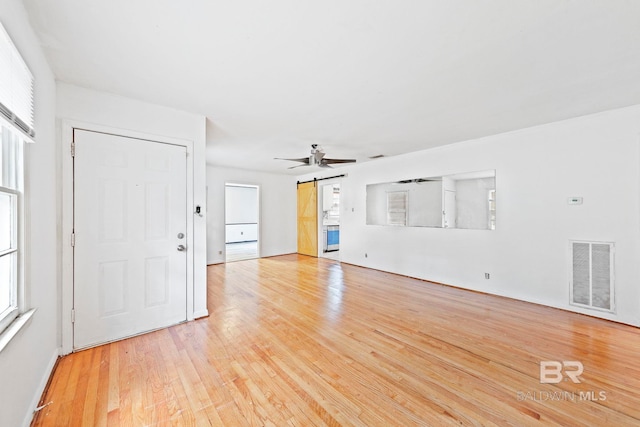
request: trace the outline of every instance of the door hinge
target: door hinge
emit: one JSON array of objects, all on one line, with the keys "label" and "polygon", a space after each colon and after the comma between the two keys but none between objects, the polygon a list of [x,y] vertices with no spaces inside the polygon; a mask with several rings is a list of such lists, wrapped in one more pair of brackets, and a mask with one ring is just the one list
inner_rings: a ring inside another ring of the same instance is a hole
[{"label": "door hinge", "polygon": [[72,232],[71,237],[71,247],[75,247],[75,232]]},{"label": "door hinge", "polygon": [[74,157],[75,157],[76,148],[75,143],[76,142],[72,142],[71,145],[71,156]]},{"label": "door hinge", "polygon": [[71,312],[71,322],[74,323],[75,321],[75,309],[72,309]]}]

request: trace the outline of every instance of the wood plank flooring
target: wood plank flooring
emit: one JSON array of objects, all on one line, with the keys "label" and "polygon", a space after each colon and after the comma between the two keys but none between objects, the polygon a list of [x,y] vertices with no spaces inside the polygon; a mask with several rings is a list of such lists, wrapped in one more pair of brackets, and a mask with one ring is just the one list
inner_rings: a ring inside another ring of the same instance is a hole
[{"label": "wood plank flooring", "polygon": [[[50,403],[34,420],[34,426],[163,426],[343,426],[550,425],[577,426],[640,426],[640,329],[532,304],[467,291],[316,258],[290,255],[209,266],[209,317],[63,357],[58,364],[41,404]],[[540,361],[580,361],[585,367],[578,384],[566,379],[556,384],[540,384]]]}]

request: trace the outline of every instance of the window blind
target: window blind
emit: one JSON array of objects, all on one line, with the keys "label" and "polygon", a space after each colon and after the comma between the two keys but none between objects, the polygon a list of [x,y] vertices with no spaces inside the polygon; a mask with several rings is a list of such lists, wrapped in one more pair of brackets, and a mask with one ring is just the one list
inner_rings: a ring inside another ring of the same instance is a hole
[{"label": "window blind", "polygon": [[33,76],[7,33],[0,22],[0,113],[4,115],[7,119],[31,138],[35,137],[33,110],[33,91],[34,81]]}]

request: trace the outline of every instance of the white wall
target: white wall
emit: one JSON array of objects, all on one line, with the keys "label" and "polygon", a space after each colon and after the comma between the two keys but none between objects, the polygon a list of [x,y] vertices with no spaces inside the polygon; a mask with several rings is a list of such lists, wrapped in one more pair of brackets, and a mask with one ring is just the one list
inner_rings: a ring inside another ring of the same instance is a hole
[{"label": "white wall", "polygon": [[495,178],[480,178],[478,179],[467,179],[455,181],[456,185],[456,227],[466,229],[485,229],[489,227],[489,192],[495,188]]},{"label": "white wall", "polygon": [[0,353],[0,426],[28,425],[58,354],[59,340],[59,317],[58,290],[59,280],[57,234],[58,214],[57,199],[58,191],[56,170],[58,155],[55,136],[55,85],[54,78],[31,28],[21,0],[0,0],[0,19],[35,77],[35,115],[36,143],[28,147],[26,153],[27,164],[26,181],[27,201],[27,240],[26,244],[27,264],[26,272],[27,308],[38,308],[31,320]]},{"label": "white wall", "polygon": [[[202,213],[206,212],[206,161],[205,156],[206,124],[205,117],[189,113],[110,94],[82,88],[64,83],[57,83],[57,116],[61,121],[70,120],[90,123],[111,128],[171,138],[193,141],[193,211],[197,205],[202,206]],[[194,263],[192,274],[194,286],[194,313],[196,318],[207,314],[206,303],[206,216],[193,215],[193,233],[191,244],[193,249]]]},{"label": "white wall", "polygon": [[[634,106],[411,154],[368,162],[339,169],[349,175],[342,180],[343,209],[341,219],[341,259],[345,262],[566,309],[640,326],[639,226],[640,222],[640,106]],[[491,169],[496,169],[497,227],[496,231],[428,228],[375,226],[365,224],[365,189],[367,184],[400,180],[421,176],[435,176]],[[569,243],[571,239],[616,242],[615,265],[617,314],[611,314],[577,308],[569,305]],[[568,205],[566,199],[571,196],[584,197],[584,205]],[[484,279],[484,272],[491,273],[491,280]],[[314,176],[310,174],[297,178],[303,180]]]},{"label": "white wall", "polygon": [[208,207],[207,248],[208,252],[207,259],[208,264],[225,262],[225,184],[230,183],[254,185],[259,186],[260,226],[259,235],[260,256],[264,257],[297,252],[297,203],[296,178],[292,176],[251,171],[207,165]]},{"label": "white wall", "polygon": [[258,187],[235,186],[229,185],[226,187],[225,200],[225,218],[227,224],[250,223],[258,223]]}]

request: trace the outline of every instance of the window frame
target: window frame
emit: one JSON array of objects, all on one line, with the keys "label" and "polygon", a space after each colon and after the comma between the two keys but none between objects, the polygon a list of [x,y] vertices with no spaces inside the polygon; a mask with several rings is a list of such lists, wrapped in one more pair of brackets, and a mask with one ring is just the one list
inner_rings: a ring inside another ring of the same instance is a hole
[{"label": "window frame", "polygon": [[14,275],[11,286],[10,306],[0,313],[0,337],[4,334],[19,316],[26,311],[25,298],[25,258],[24,254],[25,230],[24,200],[25,184],[25,158],[26,144],[30,141],[20,129],[0,115],[0,132],[4,133],[4,127],[16,140],[17,150],[8,157],[4,139],[0,139],[2,154],[0,160],[2,167],[2,176],[0,176],[0,184],[7,179],[6,172],[6,162],[12,162],[15,183],[13,183],[16,188],[0,185],[0,194],[10,194],[15,200],[13,237],[15,241],[11,249],[0,252],[0,257],[7,256],[15,253]]},{"label": "window frame", "polygon": [[[12,201],[11,214],[15,219],[11,248],[15,243],[16,250],[10,252],[13,259],[10,268],[11,282],[8,306],[0,314],[0,352],[36,312],[36,308],[28,309],[28,260],[26,248],[29,243],[28,188],[29,143],[33,143],[35,136],[34,122],[35,104],[35,79],[24,59],[16,47],[4,26],[0,23],[0,75],[4,84],[0,85],[0,164],[3,168],[0,172],[0,183],[3,193],[16,196]],[[9,252],[3,251],[3,256],[7,256]]]}]

